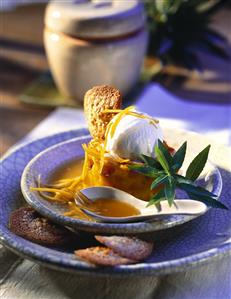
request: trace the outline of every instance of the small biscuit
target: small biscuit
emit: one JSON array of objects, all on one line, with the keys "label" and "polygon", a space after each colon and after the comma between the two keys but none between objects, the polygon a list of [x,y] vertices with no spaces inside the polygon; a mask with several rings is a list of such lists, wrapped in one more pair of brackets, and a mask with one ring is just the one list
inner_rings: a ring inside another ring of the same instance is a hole
[{"label": "small biscuit", "polygon": [[103,140],[105,138],[105,134],[106,128],[108,124],[115,114],[109,113],[111,114],[107,114],[101,113],[107,109],[121,109],[122,98],[119,90],[113,87],[105,85],[100,86],[96,86],[86,92],[84,99],[84,108],[85,116],[87,120],[88,126],[91,136],[95,139]]},{"label": "small biscuit", "polygon": [[74,239],[73,235],[70,231],[63,227],[55,224],[44,218],[36,212],[33,208],[29,207],[23,207],[16,210],[11,214],[9,222],[9,227],[12,232],[24,238],[36,243],[47,246],[55,246],[66,245]]},{"label": "small biscuit", "polygon": [[147,258],[151,253],[153,249],[153,243],[150,243],[133,237],[111,236],[95,236],[96,240],[113,250],[116,253],[123,257],[138,261]]},{"label": "small biscuit", "polygon": [[110,248],[102,247],[92,247],[84,249],[78,250],[75,251],[75,255],[89,262],[97,265],[108,266],[114,266],[118,265],[131,264],[136,262],[136,261],[122,257],[114,252]]}]

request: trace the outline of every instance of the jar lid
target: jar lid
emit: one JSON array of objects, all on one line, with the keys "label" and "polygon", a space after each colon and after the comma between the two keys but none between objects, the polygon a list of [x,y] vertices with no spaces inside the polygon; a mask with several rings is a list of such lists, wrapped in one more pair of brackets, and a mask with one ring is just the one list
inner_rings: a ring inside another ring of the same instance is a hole
[{"label": "jar lid", "polygon": [[45,24],[47,28],[54,31],[81,38],[91,38],[96,39],[113,38],[132,33],[140,29],[144,26],[146,20],[144,6],[139,0],[129,0],[125,1],[123,0],[67,0],[63,1],[57,0],[53,0],[47,6],[45,18]]}]

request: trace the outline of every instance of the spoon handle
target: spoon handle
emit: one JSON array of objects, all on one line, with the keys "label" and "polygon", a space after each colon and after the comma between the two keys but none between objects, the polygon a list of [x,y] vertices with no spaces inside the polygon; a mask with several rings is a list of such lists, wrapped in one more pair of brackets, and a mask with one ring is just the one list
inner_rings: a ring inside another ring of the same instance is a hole
[{"label": "spoon handle", "polygon": [[187,199],[179,199],[174,201],[174,204],[170,207],[167,201],[162,201],[160,206],[160,210],[158,211],[157,212],[156,207],[151,206],[149,207],[145,207],[141,212],[142,215],[148,215],[153,214],[153,216],[176,215],[197,215],[206,212],[207,208],[207,206],[203,203],[198,201]]}]

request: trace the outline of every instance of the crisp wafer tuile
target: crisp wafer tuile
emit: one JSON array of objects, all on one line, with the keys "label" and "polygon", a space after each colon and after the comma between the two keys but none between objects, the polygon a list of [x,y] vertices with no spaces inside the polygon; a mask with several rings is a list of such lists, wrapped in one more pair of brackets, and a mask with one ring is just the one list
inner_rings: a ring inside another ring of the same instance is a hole
[{"label": "crisp wafer tuile", "polygon": [[112,236],[95,236],[96,240],[102,244],[108,247],[121,256],[138,261],[146,258],[151,255],[153,248],[153,243],[150,243],[134,237]]},{"label": "crisp wafer tuile", "polygon": [[91,135],[94,139],[104,140],[106,128],[108,124],[115,114],[111,113],[109,114],[101,113],[107,109],[121,109],[122,98],[119,90],[113,87],[105,85],[100,86],[96,86],[86,92],[84,99],[84,110],[88,125],[89,130]]},{"label": "crisp wafer tuile", "polygon": [[109,248],[103,247],[97,246],[99,247],[92,247],[84,249],[76,250],[75,253],[76,256],[93,264],[104,266],[113,266],[129,264],[135,263],[137,261],[123,257],[122,257]]}]

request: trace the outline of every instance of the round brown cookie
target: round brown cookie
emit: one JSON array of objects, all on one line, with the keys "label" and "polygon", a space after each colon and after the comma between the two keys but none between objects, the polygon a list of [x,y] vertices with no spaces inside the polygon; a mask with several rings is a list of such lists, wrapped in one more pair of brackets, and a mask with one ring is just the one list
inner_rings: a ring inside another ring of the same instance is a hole
[{"label": "round brown cookie", "polygon": [[138,239],[134,237],[111,236],[95,236],[96,240],[103,244],[104,245],[110,248],[116,253],[123,257],[138,261],[147,258],[151,253],[153,249],[153,243],[151,243]]},{"label": "round brown cookie", "polygon": [[97,265],[108,266],[114,266],[118,265],[131,264],[136,262],[136,261],[122,257],[109,248],[103,247],[91,247],[85,249],[77,250],[75,251],[75,255],[89,262]]},{"label": "round brown cookie", "polygon": [[119,90],[113,87],[105,85],[100,86],[96,86],[86,92],[84,99],[84,110],[88,125],[89,130],[91,135],[94,139],[98,139],[103,140],[105,137],[105,133],[107,125],[115,114],[107,114],[101,113],[107,109],[121,109],[122,98]]},{"label": "round brown cookie", "polygon": [[63,227],[55,224],[44,218],[36,212],[33,208],[29,207],[23,207],[16,210],[11,214],[9,222],[9,227],[12,232],[24,238],[41,245],[50,246],[56,246],[65,245],[72,241],[74,238],[73,234],[70,231]]}]

